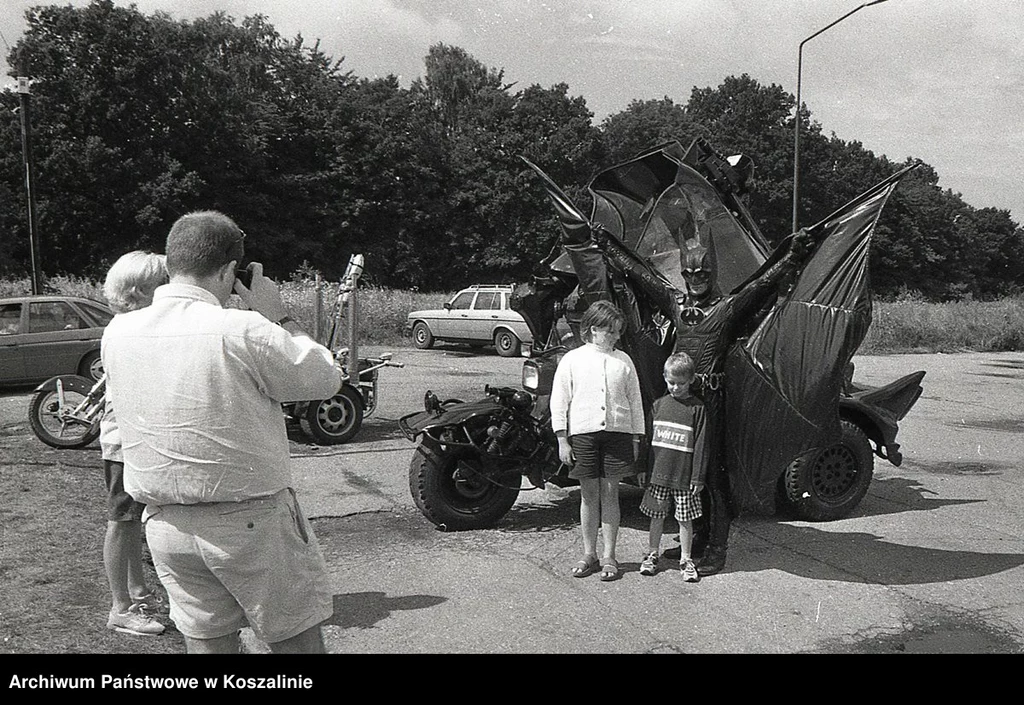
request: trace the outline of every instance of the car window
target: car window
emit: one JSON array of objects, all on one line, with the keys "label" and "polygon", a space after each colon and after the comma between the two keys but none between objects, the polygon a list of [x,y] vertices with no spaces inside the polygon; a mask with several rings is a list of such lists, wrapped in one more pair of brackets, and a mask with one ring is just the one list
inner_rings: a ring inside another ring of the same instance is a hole
[{"label": "car window", "polygon": [[64,302],[31,302],[29,306],[29,333],[35,333],[82,329],[90,326],[71,306]]},{"label": "car window", "polygon": [[22,304],[18,303],[0,304],[0,335],[6,335],[17,334],[19,330]]},{"label": "car window", "polygon": [[501,306],[501,292],[482,292],[478,294],[475,306],[476,310],[500,310]]},{"label": "car window", "polygon": [[469,309],[471,306],[474,295],[475,297],[475,292],[462,292],[452,301],[451,306],[452,309]]},{"label": "car window", "polygon": [[86,303],[79,303],[78,305],[91,317],[93,318],[97,326],[102,327],[110,323],[113,316],[113,314],[97,306]]}]

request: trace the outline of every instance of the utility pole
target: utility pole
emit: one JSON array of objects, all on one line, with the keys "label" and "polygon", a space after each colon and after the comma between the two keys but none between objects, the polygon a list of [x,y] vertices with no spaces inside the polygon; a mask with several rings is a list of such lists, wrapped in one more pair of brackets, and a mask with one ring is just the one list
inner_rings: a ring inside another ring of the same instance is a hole
[{"label": "utility pole", "polygon": [[42,293],[42,277],[40,269],[40,260],[38,239],[36,231],[35,203],[31,133],[30,104],[31,106],[30,80],[27,76],[18,76],[17,81],[20,98],[20,107],[21,129],[26,190],[28,202],[28,223],[32,279],[32,293],[37,295]]}]

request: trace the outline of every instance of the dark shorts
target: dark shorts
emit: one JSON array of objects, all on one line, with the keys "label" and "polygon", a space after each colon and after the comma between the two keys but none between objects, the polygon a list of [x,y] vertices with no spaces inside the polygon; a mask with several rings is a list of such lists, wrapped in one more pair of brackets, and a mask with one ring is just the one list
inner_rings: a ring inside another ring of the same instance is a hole
[{"label": "dark shorts", "polygon": [[135,501],[124,489],[123,482],[124,463],[116,461],[104,460],[104,473],[108,496],[108,521],[118,522],[135,521],[140,521],[144,509],[144,505]]},{"label": "dark shorts", "polygon": [[573,479],[623,478],[636,473],[633,438],[632,434],[615,432],[601,431],[571,436],[570,441],[575,463],[568,476]]}]

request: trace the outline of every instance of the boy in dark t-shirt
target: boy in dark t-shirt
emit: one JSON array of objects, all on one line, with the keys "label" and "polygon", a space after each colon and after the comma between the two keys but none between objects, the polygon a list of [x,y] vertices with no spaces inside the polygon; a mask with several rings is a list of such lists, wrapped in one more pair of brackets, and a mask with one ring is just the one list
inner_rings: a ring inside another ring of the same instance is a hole
[{"label": "boy in dark t-shirt", "polygon": [[681,575],[686,582],[699,582],[699,576],[690,555],[693,533],[693,520],[702,516],[700,496],[704,481],[703,444],[704,434],[704,410],[702,402],[690,393],[690,386],[694,379],[695,367],[693,360],[684,352],[672,354],[665,362],[663,373],[669,393],[656,401],[653,406],[653,428],[649,458],[650,477],[640,508],[643,513],[651,518],[649,534],[649,551],[642,561],[640,571],[641,575],[654,575],[657,571],[664,521],[674,505],[676,518],[679,524],[681,557],[679,563]]}]

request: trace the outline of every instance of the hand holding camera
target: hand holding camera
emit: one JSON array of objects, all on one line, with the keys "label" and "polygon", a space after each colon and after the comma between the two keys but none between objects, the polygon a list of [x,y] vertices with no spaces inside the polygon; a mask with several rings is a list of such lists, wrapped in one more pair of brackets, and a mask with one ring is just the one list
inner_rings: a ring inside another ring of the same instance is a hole
[{"label": "hand holding camera", "polygon": [[236,269],[236,280],[234,286],[234,290],[249,309],[259,312],[269,320],[276,322],[288,315],[287,309],[283,302],[277,285],[270,279],[264,276],[262,264],[258,262],[252,262],[244,269]]}]

